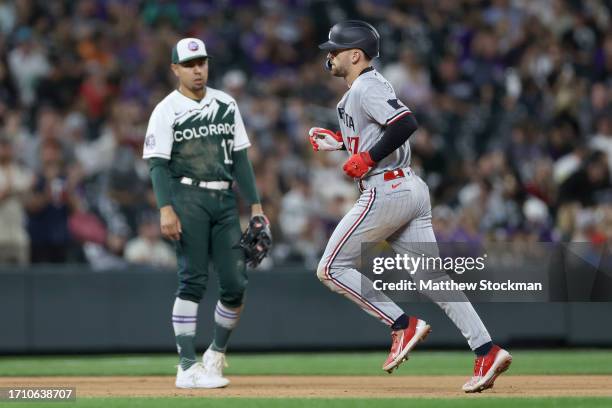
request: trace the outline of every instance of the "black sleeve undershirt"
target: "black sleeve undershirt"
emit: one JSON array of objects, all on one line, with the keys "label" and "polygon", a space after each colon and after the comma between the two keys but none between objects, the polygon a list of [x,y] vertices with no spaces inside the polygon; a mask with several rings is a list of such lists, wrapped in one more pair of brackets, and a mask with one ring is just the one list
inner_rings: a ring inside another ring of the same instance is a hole
[{"label": "black sleeve undershirt", "polygon": [[369,151],[371,159],[375,162],[379,162],[401,146],[403,145],[418,127],[418,123],[412,114],[408,114],[391,124],[387,126],[385,132],[381,138]]}]

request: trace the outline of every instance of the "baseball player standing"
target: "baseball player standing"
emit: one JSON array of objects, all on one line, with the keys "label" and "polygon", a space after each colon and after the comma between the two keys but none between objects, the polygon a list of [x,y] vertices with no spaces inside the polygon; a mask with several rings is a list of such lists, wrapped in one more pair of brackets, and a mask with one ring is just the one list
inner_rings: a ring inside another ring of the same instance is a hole
[{"label": "baseball player standing", "polygon": [[[172,51],[172,69],[180,85],[157,105],[151,115],[144,144],[143,158],[149,160],[151,177],[160,213],[162,235],[174,241],[177,255],[179,285],[172,313],[172,319],[180,360],[175,385],[180,388],[214,388],[226,386],[230,381],[222,376],[228,340],[240,317],[247,280],[245,269],[245,256],[237,244],[242,241],[235,195],[231,188],[232,182],[236,180],[244,197],[251,205],[252,218],[247,231],[253,236],[265,236],[270,244],[268,223],[262,211],[252,168],[246,150],[250,144],[236,101],[226,93],[207,86],[208,72],[208,56],[203,42],[195,38],[180,39]],[[213,339],[200,364],[196,360],[194,340],[198,306],[207,285],[209,258],[213,261],[218,275],[220,295],[214,314],[215,327]],[[246,256],[246,262],[256,266],[267,253],[265,245]]]},{"label": "baseball player standing", "polygon": [[[408,358],[408,353],[430,332],[430,327],[424,320],[407,316],[399,306],[381,293],[362,289],[364,284],[369,288],[373,284],[358,271],[361,243],[386,240],[397,253],[420,256],[422,249],[417,243],[428,243],[438,251],[431,222],[431,207],[428,187],[410,168],[410,149],[408,138],[417,128],[417,123],[409,109],[397,98],[391,85],[371,65],[371,60],[379,55],[380,36],[374,27],[363,21],[349,20],[334,25],[329,32],[329,40],[318,47],[327,51],[326,67],[333,76],[344,78],[349,88],[336,107],[341,131],[336,132],[316,127],[308,131],[314,150],[346,150],[350,156],[343,166],[344,173],[358,181],[361,197],[338,224],[328,243],[317,270],[318,278],[331,289],[344,295],[391,328],[392,343],[390,353],[382,368],[390,373]],[[454,301],[446,302],[433,299],[444,311],[465,337],[476,357],[473,377],[462,387],[465,392],[478,392],[492,387],[496,377],[508,368],[512,360],[510,353],[492,343],[490,335],[475,310],[462,292],[451,293]],[[413,279],[450,279],[444,272],[416,271]]]}]

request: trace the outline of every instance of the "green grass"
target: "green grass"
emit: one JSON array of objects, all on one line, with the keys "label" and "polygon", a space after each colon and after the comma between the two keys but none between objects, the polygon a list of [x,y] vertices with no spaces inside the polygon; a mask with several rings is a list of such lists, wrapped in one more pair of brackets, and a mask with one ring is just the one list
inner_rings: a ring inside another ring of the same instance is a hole
[{"label": "green grass", "polygon": [[[28,356],[0,358],[0,376],[73,376],[148,375],[175,375],[176,355],[132,355],[110,356],[102,356]],[[229,354],[228,361],[230,366],[225,372],[229,375],[387,375],[380,368],[386,353],[368,352],[366,353],[328,353],[272,354]],[[507,375],[540,374],[612,374],[612,350],[557,350],[553,351],[513,351],[514,362]],[[412,356],[409,363],[404,365],[393,375],[465,375],[470,372],[473,362],[473,356],[469,351],[461,352],[439,352],[415,351]]]},{"label": "green grass", "polygon": [[246,408],[367,408],[375,407],[396,408],[483,408],[487,407],[504,408],[526,407],[555,408],[610,407],[612,403],[612,398],[494,398],[480,398],[474,395],[474,398],[450,399],[307,399],[300,398],[290,399],[276,399],[264,398],[258,399],[236,398],[214,399],[184,398],[79,398],[76,403],[19,403],[17,407],[36,407],[41,406],[64,407],[95,407],[116,408],[120,407],[149,408],[167,407],[180,408],[194,407],[219,408],[235,407]]},{"label": "green grass", "polygon": [[[372,407],[475,408],[486,407],[509,408],[518,406],[544,408],[612,407],[612,398],[581,397],[553,398],[501,398],[490,395],[462,396],[458,398],[442,399],[424,398],[405,399],[400,398],[384,399],[254,398],[187,398],[183,397],[163,398],[94,398],[78,397],[76,402],[53,402],[52,407],[112,407],[159,408],[163,407],[250,408],[368,408]],[[38,356],[6,357],[0,358],[0,376],[165,375],[175,375],[176,355],[121,355],[117,356]],[[225,371],[230,375],[386,375],[380,368],[385,352],[358,353],[240,354],[229,354],[230,368]],[[555,350],[551,351],[514,351],[514,364],[508,375],[536,374],[612,374],[612,350]],[[395,375],[467,375],[471,368],[473,356],[468,352],[439,352],[417,351],[413,355],[410,362],[402,366]],[[20,402],[19,407],[45,407],[50,405],[45,402],[34,403]]]}]

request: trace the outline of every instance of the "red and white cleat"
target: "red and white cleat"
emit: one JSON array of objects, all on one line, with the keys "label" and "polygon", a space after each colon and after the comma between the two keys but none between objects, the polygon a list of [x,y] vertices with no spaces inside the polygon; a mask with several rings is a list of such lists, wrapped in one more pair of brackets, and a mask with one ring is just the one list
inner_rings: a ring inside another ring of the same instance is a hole
[{"label": "red and white cleat", "polygon": [[426,322],[415,317],[410,317],[408,328],[391,332],[392,340],[391,350],[387,359],[384,363],[382,368],[389,373],[391,373],[404,361],[408,360],[408,354],[419,342],[424,340],[431,331],[431,327]]},{"label": "red and white cleat", "polygon": [[487,389],[492,388],[497,377],[508,369],[512,362],[512,356],[505,350],[496,345],[494,345],[486,356],[476,357],[473,377],[461,388],[467,393],[481,392]]}]

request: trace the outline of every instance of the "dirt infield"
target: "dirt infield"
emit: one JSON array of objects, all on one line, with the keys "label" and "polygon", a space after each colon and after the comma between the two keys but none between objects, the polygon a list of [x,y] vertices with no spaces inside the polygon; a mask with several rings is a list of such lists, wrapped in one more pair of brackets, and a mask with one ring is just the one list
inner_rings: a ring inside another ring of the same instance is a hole
[{"label": "dirt infield", "polygon": [[[328,376],[230,376],[231,384],[227,389],[205,390],[179,390],[174,387],[174,377],[162,376],[137,377],[132,375],[121,377],[0,377],[0,387],[18,386],[22,387],[51,386],[76,387],[78,397],[157,397],[180,396],[241,397],[303,397],[362,398],[423,397],[437,398],[477,397],[465,394],[459,389],[467,378],[456,376]],[[549,376],[500,376],[494,388],[479,395],[483,396],[508,397],[581,396],[612,396],[612,376]]]}]

